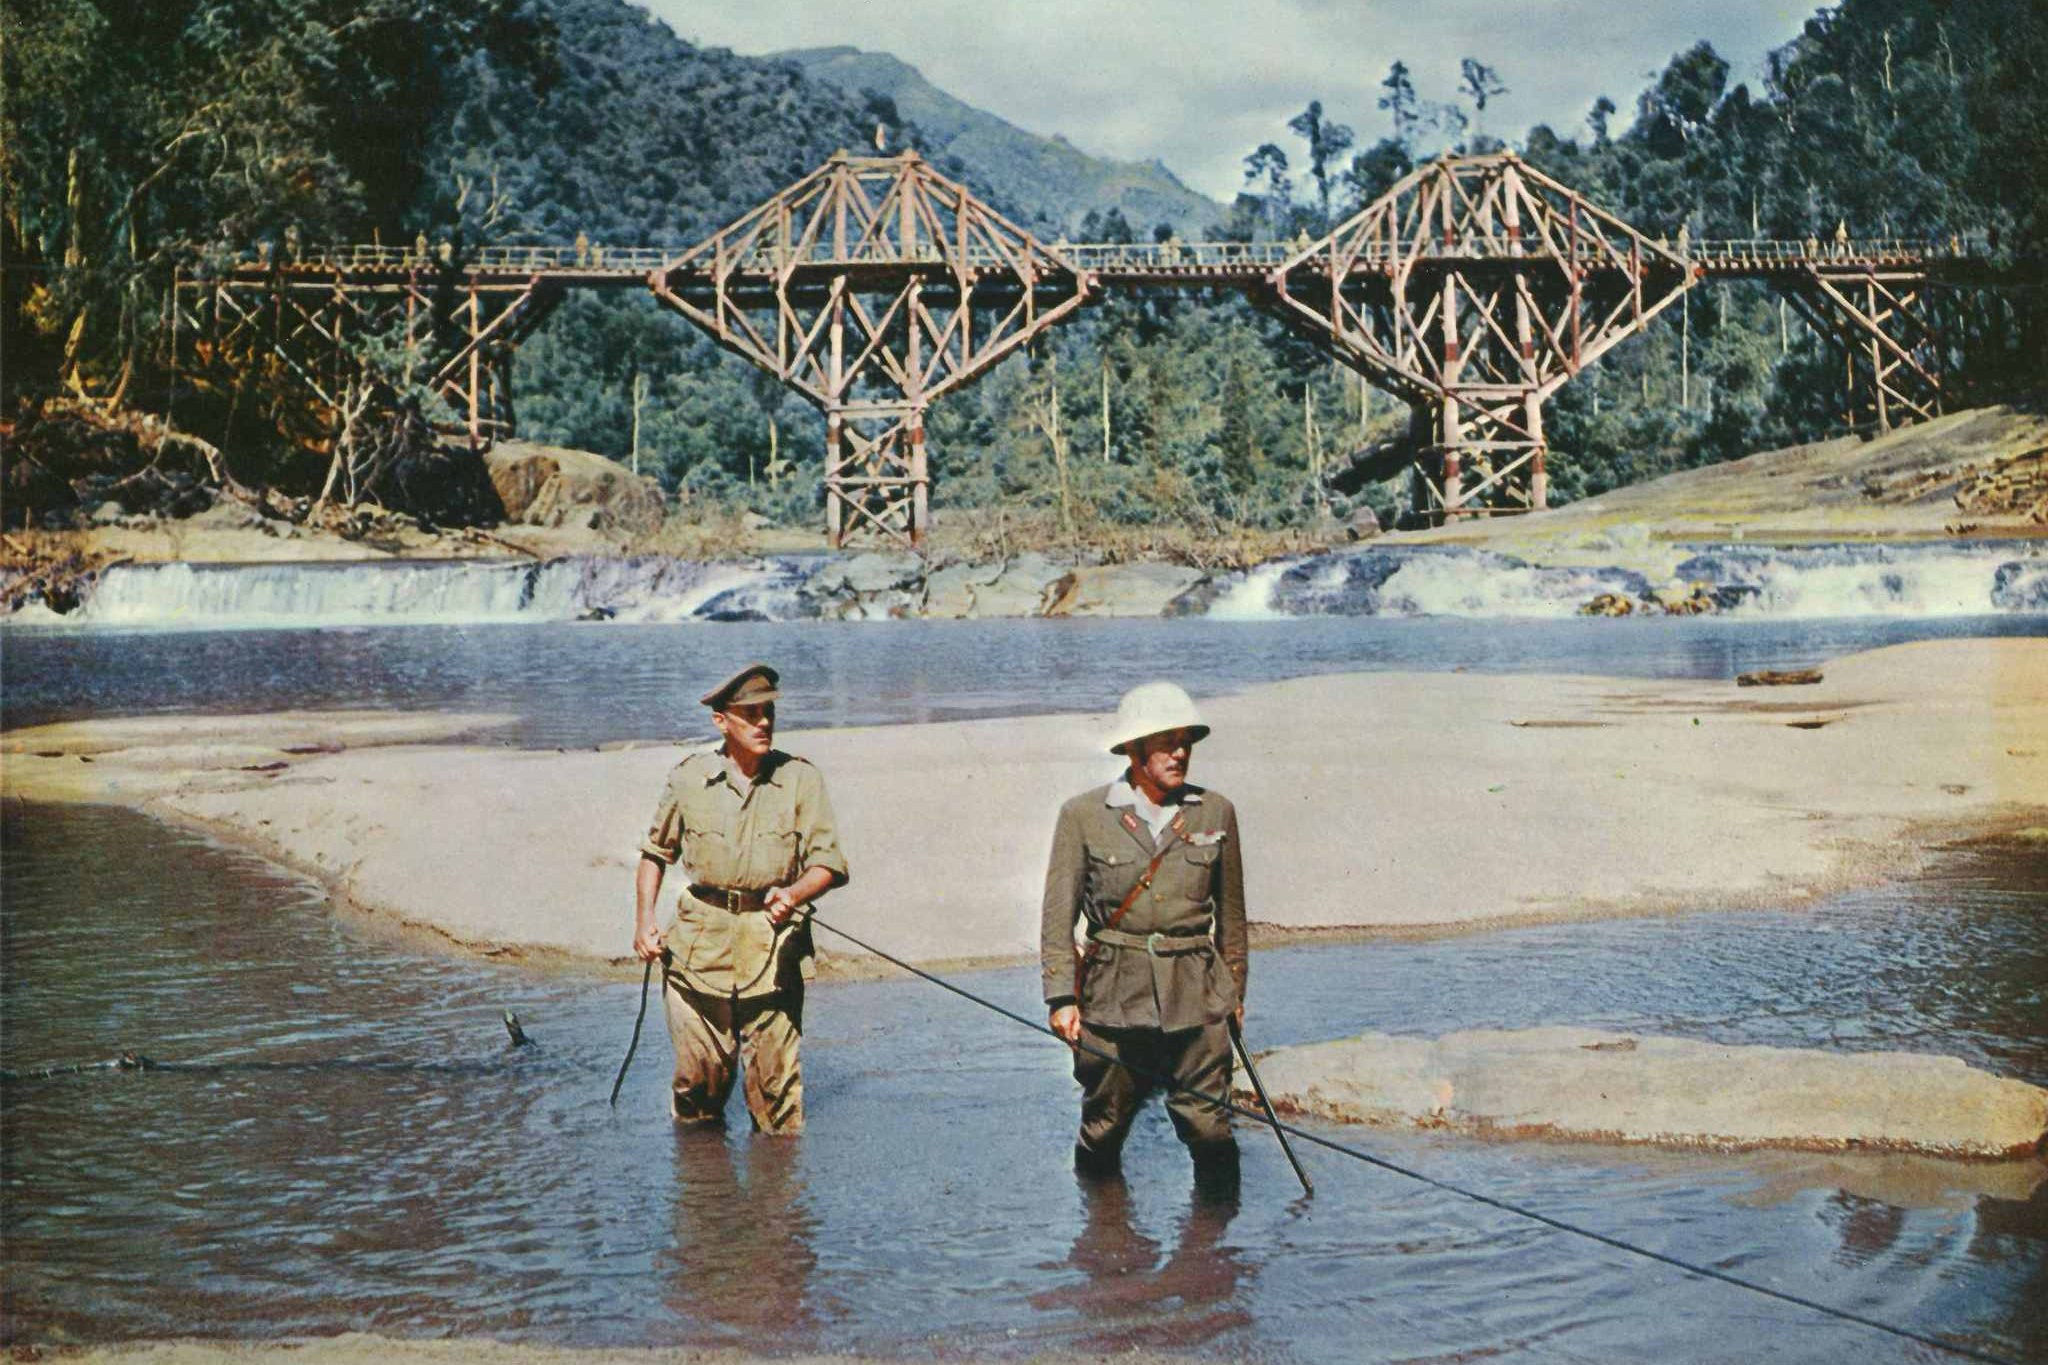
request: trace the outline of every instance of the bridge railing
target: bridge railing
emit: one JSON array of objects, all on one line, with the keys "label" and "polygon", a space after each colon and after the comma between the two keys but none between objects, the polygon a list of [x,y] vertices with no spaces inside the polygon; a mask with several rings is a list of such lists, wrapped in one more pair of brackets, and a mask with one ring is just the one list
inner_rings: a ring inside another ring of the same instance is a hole
[{"label": "bridge railing", "polygon": [[[1954,235],[1948,238],[1726,239],[1657,243],[1666,249],[1705,265],[1785,265],[1841,259],[1911,261],[1976,258],[1991,254],[1984,239]],[[1185,242],[1170,240],[1144,243],[1050,243],[1049,250],[1080,269],[1110,273],[1158,271],[1162,273],[1247,272],[1278,267],[1305,249],[1305,242]],[[682,254],[677,249],[653,246],[590,245],[499,245],[477,249],[460,260],[462,268],[481,271],[646,274]],[[376,244],[335,244],[301,249],[285,266],[337,270],[428,270],[451,261],[438,245],[405,247]],[[1424,257],[1521,257],[1539,254],[1535,240],[1472,236],[1427,242],[1419,248]],[[793,263],[786,249],[767,245],[725,263],[745,271],[769,273]],[[1368,245],[1353,258],[1355,264],[1384,265],[1418,250],[1413,244],[1375,245]],[[966,252],[965,264],[976,270],[1004,270],[1012,265],[1009,256],[979,246]],[[833,257],[829,244],[818,243],[796,263],[825,267],[865,263]],[[268,251],[242,255],[237,265],[267,269],[273,264]],[[948,259],[935,244],[927,244],[909,259],[937,263]],[[708,270],[713,258],[699,257],[695,265]]]},{"label": "bridge railing", "polygon": [[1910,260],[1967,259],[1988,254],[1988,244],[1981,240],[1956,234],[1948,238],[1864,237],[1841,239],[1813,237],[1802,240],[1757,239],[1703,240],[1672,248],[1703,262],[1778,263],[1824,262],[1837,258]]}]

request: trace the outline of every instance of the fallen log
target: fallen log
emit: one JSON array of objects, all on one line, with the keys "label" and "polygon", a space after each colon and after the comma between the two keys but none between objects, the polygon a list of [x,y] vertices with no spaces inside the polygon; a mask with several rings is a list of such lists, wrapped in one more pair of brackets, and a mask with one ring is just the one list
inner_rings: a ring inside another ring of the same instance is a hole
[{"label": "fallen log", "polygon": [[1736,685],[1743,687],[1760,686],[1809,685],[1821,683],[1824,676],[1822,670],[1811,669],[1807,670],[1761,670],[1737,674]]}]

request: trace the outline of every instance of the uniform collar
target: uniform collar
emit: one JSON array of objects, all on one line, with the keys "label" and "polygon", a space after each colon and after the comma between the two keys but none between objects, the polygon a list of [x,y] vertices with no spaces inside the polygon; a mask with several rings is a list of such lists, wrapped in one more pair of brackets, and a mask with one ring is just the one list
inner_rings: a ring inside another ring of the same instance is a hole
[{"label": "uniform collar", "polygon": [[[780,751],[772,749],[764,758],[751,784],[755,786],[775,783],[780,769],[788,756]],[[710,752],[713,763],[703,778],[704,785],[708,786],[723,782],[730,786],[734,785],[730,779],[730,762],[722,748]]]},{"label": "uniform collar", "polygon": [[[1104,806],[1111,808],[1135,807],[1142,798],[1128,779],[1128,774],[1119,777],[1109,785],[1105,797]],[[1170,793],[1166,805],[1198,805],[1201,801],[1201,790],[1190,784],[1183,784],[1176,792]]]}]

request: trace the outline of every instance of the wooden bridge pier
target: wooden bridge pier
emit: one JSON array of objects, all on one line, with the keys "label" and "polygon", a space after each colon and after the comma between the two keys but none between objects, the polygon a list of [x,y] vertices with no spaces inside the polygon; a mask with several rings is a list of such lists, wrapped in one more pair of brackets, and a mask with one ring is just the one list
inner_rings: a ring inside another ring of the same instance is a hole
[{"label": "wooden bridge pier", "polygon": [[265,261],[209,275],[183,276],[173,288],[176,345],[188,374],[202,384],[227,389],[252,370],[292,378],[306,401],[301,409],[281,415],[281,429],[317,445],[337,435],[348,385],[375,373],[394,385],[420,385],[444,401],[456,420],[436,425],[483,448],[516,431],[512,377],[517,348],[543,324],[575,286],[634,287],[643,281],[646,255],[606,276],[553,270],[555,252],[535,249],[522,269],[500,248],[504,262],[446,262],[418,251],[372,246],[320,249],[301,259]]},{"label": "wooden bridge pier", "polygon": [[1293,326],[1371,382],[1410,404],[1412,483],[1422,494],[1417,511],[1432,520],[1536,509],[1548,504],[1548,476],[1542,405],[1569,379],[1678,300],[1697,278],[1684,258],[1505,152],[1429,163],[1395,184],[1382,198],[1290,258],[1269,276],[1272,302]]},{"label": "wooden bridge pier", "polygon": [[935,171],[913,151],[891,158],[858,158],[843,154],[689,251],[669,259],[648,277],[653,294],[725,347],[779,378],[822,411],[827,425],[824,477],[828,532],[835,547],[856,531],[870,531],[914,548],[922,544],[929,522],[930,473],[924,419],[932,401],[967,384],[1080,306],[1088,297],[1088,275]]}]

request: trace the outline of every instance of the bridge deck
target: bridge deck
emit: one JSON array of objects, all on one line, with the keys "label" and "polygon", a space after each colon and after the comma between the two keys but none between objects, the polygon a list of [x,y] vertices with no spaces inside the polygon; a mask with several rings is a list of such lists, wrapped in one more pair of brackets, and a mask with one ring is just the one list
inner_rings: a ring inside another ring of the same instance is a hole
[{"label": "bridge deck", "polygon": [[[503,246],[484,248],[471,259],[447,266],[434,254],[376,245],[348,245],[308,250],[291,264],[249,259],[232,265],[233,278],[246,282],[279,276],[291,283],[403,288],[411,278],[451,269],[479,288],[527,288],[538,280],[578,289],[640,288],[682,251],[656,247]],[[1281,242],[1169,242],[1135,244],[1046,244],[1047,254],[1108,284],[1175,286],[1242,286],[1283,269],[1320,274],[1327,270],[1328,250]],[[1907,270],[1941,274],[1988,263],[1982,242],[1953,237],[1948,240],[1859,239],[1842,242],[1755,240],[1701,241],[1676,249],[1703,279],[1767,278],[1829,270]],[[920,269],[951,276],[956,263],[933,252],[911,258],[835,258],[821,249],[797,261],[774,251],[757,251],[735,260],[694,262],[685,274],[709,282],[722,272],[732,281],[769,286],[786,271],[798,276]],[[1433,242],[1424,250],[1366,250],[1349,259],[1348,276],[1391,276],[1404,267],[1557,259],[1528,242],[1489,238]],[[981,278],[1014,277],[1013,262],[994,252],[973,249],[963,260],[969,274]]]}]

